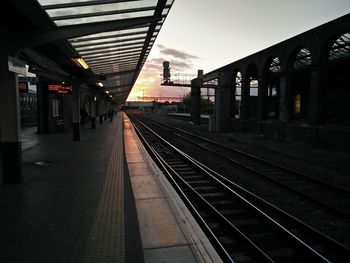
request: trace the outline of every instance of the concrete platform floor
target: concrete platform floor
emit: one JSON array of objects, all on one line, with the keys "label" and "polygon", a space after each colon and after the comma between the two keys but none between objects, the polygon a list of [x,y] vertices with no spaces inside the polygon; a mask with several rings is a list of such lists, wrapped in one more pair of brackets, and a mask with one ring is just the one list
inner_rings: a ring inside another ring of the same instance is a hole
[{"label": "concrete platform floor", "polygon": [[174,191],[150,158],[137,138],[128,120],[121,112],[112,122],[107,121],[93,129],[86,125],[82,128],[81,142],[73,142],[71,131],[51,135],[39,136],[28,129],[23,135],[23,158],[24,184],[0,186],[0,262],[10,263],[15,262],[48,262],[52,263],[73,262],[214,262],[221,261]]}]

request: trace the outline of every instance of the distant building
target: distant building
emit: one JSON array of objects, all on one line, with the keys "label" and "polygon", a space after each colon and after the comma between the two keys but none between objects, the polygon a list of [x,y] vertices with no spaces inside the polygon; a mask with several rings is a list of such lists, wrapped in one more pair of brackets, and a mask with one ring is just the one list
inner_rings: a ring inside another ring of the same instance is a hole
[{"label": "distant building", "polygon": [[130,102],[126,102],[121,108],[122,110],[125,109],[135,109],[143,111],[152,112],[156,109],[156,102],[152,101],[128,101]]}]

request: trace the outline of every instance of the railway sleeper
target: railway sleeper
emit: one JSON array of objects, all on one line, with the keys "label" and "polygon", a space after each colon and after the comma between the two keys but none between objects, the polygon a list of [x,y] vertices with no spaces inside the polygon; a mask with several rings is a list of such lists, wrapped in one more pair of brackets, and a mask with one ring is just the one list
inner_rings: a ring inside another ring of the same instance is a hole
[{"label": "railway sleeper", "polygon": [[171,157],[164,157],[164,160],[168,163],[184,164],[183,163],[183,162],[177,158]]},{"label": "railway sleeper", "polygon": [[226,193],[222,192],[216,192],[212,193],[203,193],[202,196],[203,197],[208,201],[211,202],[211,200],[218,200],[218,199],[226,196]]},{"label": "railway sleeper", "polygon": [[211,205],[215,207],[215,208],[219,210],[222,209],[227,209],[227,208],[232,206],[236,204],[235,203],[233,200],[215,199],[217,200],[213,200],[209,201]]},{"label": "railway sleeper", "polygon": [[[279,262],[297,262],[295,256],[296,256],[296,252],[293,248],[289,248],[278,248],[266,251],[265,250],[266,254],[267,254],[276,261]],[[304,259],[305,261],[305,258]]]},{"label": "railway sleeper", "polygon": [[263,232],[255,232],[249,235],[252,239],[258,240],[271,241],[275,239],[276,239],[276,237],[273,233],[269,232],[261,231]]},{"label": "railway sleeper", "polygon": [[[242,237],[239,235],[235,233],[233,233],[229,231],[224,232],[220,231],[216,231],[215,234],[220,242],[232,259],[236,262],[258,262],[254,259],[251,248],[250,246],[247,246],[247,243],[243,241]],[[211,228],[212,226],[215,232],[216,226],[214,223],[209,225]],[[227,234],[230,233],[230,235]],[[253,251],[255,251],[254,248]]]},{"label": "railway sleeper", "polygon": [[[244,210],[237,213],[230,213],[223,214],[230,222],[237,221],[248,220],[249,222],[253,218],[250,213],[245,210]],[[235,211],[234,209],[233,211]]]},{"label": "railway sleeper", "polygon": [[191,180],[186,182],[191,185],[193,187],[198,186],[205,185],[210,183],[210,180]]},{"label": "railway sleeper", "polygon": [[194,190],[196,190],[198,193],[203,194],[210,193],[214,193],[218,192],[218,188],[214,186],[210,185],[207,185],[203,186],[192,186]]},{"label": "railway sleeper", "polygon": [[225,216],[233,216],[242,215],[246,213],[246,210],[244,209],[239,208],[237,209],[225,208],[227,209],[222,208],[224,209],[219,209],[220,213]]},{"label": "railway sleeper", "polygon": [[286,182],[279,180],[281,182],[293,187],[294,188],[295,188],[303,190],[313,190],[313,192],[315,188],[316,187],[311,184],[305,183],[306,182],[302,180],[294,179],[295,180],[290,180]]},{"label": "railway sleeper", "polygon": [[203,179],[206,178],[202,175],[195,173],[191,174],[193,173],[189,174],[181,174],[181,177],[186,180],[195,180]]},{"label": "railway sleeper", "polygon": [[171,166],[175,171],[179,173],[186,172],[193,172],[191,171],[195,172],[192,167],[189,166],[185,167],[175,167]]},{"label": "railway sleeper", "polygon": [[165,160],[167,164],[171,165],[169,166],[174,166],[179,165],[184,163],[180,161],[179,162],[173,161],[169,161]]},{"label": "railway sleeper", "polygon": [[[277,262],[315,262],[311,258],[307,258],[308,254],[304,249],[296,248],[294,246],[294,242],[290,243],[290,241],[285,240],[282,236],[280,237],[276,236],[275,238],[273,233],[266,235],[267,239],[263,236],[259,236],[257,237],[251,234],[248,234],[249,238],[255,243],[267,254],[273,259]],[[314,258],[314,256],[311,257]]]},{"label": "railway sleeper", "polygon": [[268,175],[268,177],[274,180],[283,185],[290,186],[288,187],[294,188],[305,187],[307,184],[306,185],[305,181],[301,181],[297,179],[294,178],[278,177],[277,178],[272,176]]},{"label": "railway sleeper", "polygon": [[237,240],[233,239],[230,237],[226,235],[221,235],[217,237],[221,244],[226,247],[229,246],[236,246],[237,244]]},{"label": "railway sleeper", "polygon": [[220,225],[219,223],[215,221],[209,222],[208,223],[206,219],[206,222],[209,227],[212,231],[216,232],[220,229]]},{"label": "railway sleeper", "polygon": [[283,241],[283,238],[280,238],[273,233],[270,233],[262,231],[257,231],[248,235],[249,239],[259,246],[262,250],[266,251],[273,250],[277,248],[282,249],[291,246],[287,243],[286,245]]},{"label": "railway sleeper", "polygon": [[168,150],[163,148],[158,148],[157,151],[159,154],[168,154]]},{"label": "railway sleeper", "polygon": [[256,262],[253,258],[248,256],[247,254],[241,253],[230,253],[230,257],[235,261],[233,262],[247,263]]},{"label": "railway sleeper", "polygon": [[312,195],[315,198],[323,200],[328,200],[324,202],[326,202],[329,204],[336,206],[339,208],[339,206],[344,206],[344,208],[350,208],[350,200],[347,198],[336,196],[333,195],[329,193],[323,192],[313,192]]},{"label": "railway sleeper", "polygon": [[[242,208],[241,204],[235,200],[230,200],[226,198],[222,198],[220,199],[208,201],[216,210],[221,211],[227,211],[228,214],[230,210],[231,211],[234,211],[233,214],[239,214],[244,215],[242,214],[247,213],[247,210],[244,208]],[[236,211],[238,212],[235,212]]]},{"label": "railway sleeper", "polygon": [[254,262],[253,258],[248,254],[250,254],[246,247],[243,247],[241,242],[226,235],[219,235],[217,238],[221,244],[226,250],[227,252],[234,261],[242,263],[243,262]]},{"label": "railway sleeper", "polygon": [[337,211],[341,211],[349,216],[350,216],[350,207],[349,202],[338,199],[334,199],[332,200],[328,199],[328,200],[323,199],[325,198],[321,199],[326,201],[324,201],[324,202],[329,205],[336,208]]},{"label": "railway sleeper", "polygon": [[255,168],[260,172],[265,174],[278,175],[285,175],[285,172],[282,171],[277,168],[263,167],[257,167],[259,168]]},{"label": "railway sleeper", "polygon": [[191,170],[187,171],[181,171],[180,177],[181,176],[182,177],[187,176],[185,177],[193,175],[197,175],[199,174],[195,171]]},{"label": "railway sleeper", "polygon": [[235,219],[229,221],[238,228],[241,228],[242,226],[247,227],[253,227],[262,225],[260,224],[262,223],[258,220],[254,218],[243,218],[245,219],[239,218],[238,220],[237,216]]},{"label": "railway sleeper", "polygon": [[177,162],[179,163],[171,164],[171,166],[173,169],[178,168],[190,167],[188,166],[189,165],[181,162]]}]

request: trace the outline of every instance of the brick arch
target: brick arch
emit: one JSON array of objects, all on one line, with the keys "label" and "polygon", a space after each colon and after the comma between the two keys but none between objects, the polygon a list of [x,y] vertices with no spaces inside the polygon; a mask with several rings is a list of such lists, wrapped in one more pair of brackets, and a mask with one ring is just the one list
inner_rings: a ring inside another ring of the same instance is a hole
[{"label": "brick arch", "polygon": [[296,69],[298,69],[308,67],[312,65],[312,53],[310,48],[305,45],[300,45],[296,47],[295,47],[289,55],[288,57],[287,66],[287,70],[292,71]]},{"label": "brick arch", "polygon": [[282,71],[282,65],[281,60],[278,56],[274,55],[270,55],[265,61],[263,65],[263,72],[262,74],[263,76],[269,73],[278,73]]},{"label": "brick arch", "polygon": [[293,49],[293,51],[289,54],[289,58],[287,62],[287,70],[291,76],[291,84],[288,91],[290,104],[291,119],[298,120],[303,120],[307,122],[309,115],[310,96],[311,78],[311,69],[313,58],[311,49],[305,45],[299,45]]},{"label": "brick arch", "polygon": [[350,121],[350,108],[349,104],[350,96],[350,91],[348,83],[349,82],[350,54],[350,30],[347,31],[337,32],[329,37],[323,47],[322,54],[323,70],[325,84],[322,91],[324,100],[324,121],[328,123],[341,123]]},{"label": "brick arch", "polygon": [[260,79],[259,88],[259,119],[263,120],[268,119],[279,119],[279,111],[280,89],[280,81],[282,69],[282,65],[281,61],[279,57],[274,55],[270,55],[265,61],[262,75]]},{"label": "brick arch", "polygon": [[259,74],[258,66],[257,66],[255,62],[250,62],[252,63],[249,63],[245,69],[243,74],[247,77],[251,77],[258,78]]}]

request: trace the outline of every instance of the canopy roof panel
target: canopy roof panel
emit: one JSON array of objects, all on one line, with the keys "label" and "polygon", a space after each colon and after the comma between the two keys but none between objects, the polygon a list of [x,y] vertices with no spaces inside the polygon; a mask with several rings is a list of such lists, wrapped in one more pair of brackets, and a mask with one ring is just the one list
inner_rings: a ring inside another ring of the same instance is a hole
[{"label": "canopy roof panel", "polygon": [[108,30],[93,34],[71,38],[67,40],[76,53],[86,62],[93,73],[100,76],[104,85],[105,90],[117,95],[118,86],[122,85],[127,92],[120,93],[119,98],[126,98],[136,80],[143,66],[170,9],[174,0],[38,0],[39,4],[57,27],[64,27],[78,25],[91,24],[112,21],[118,22],[127,19],[147,17],[154,17],[153,22],[147,22],[143,24],[130,25],[119,30],[113,31]]}]

